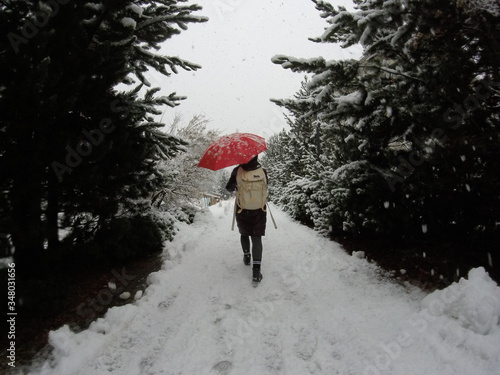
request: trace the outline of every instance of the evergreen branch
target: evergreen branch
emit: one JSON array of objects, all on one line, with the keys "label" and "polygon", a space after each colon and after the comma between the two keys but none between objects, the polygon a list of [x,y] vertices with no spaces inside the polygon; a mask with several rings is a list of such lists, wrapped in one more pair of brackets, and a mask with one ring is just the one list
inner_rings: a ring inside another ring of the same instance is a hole
[{"label": "evergreen branch", "polygon": [[326,62],[322,57],[310,59],[300,59],[292,57],[281,55],[276,55],[270,60],[275,64],[282,65],[283,68],[292,70],[294,72],[309,72],[313,73],[321,70],[326,66]]},{"label": "evergreen branch", "polygon": [[[192,22],[199,23],[208,21],[208,17],[202,17],[190,16],[180,17],[177,15],[166,15],[164,16],[159,16],[145,20],[137,25],[137,30],[140,30],[149,26],[153,24],[162,22],[173,23],[178,24],[178,22],[182,22],[184,24],[188,22]],[[183,30],[185,28],[180,26]],[[177,33],[181,33],[178,30]]]},{"label": "evergreen branch", "polygon": [[380,70],[391,74],[403,76],[403,77],[407,78],[421,82],[425,82],[425,81],[419,78],[414,77],[404,73],[391,69],[386,68],[376,65],[359,65],[360,68],[371,68]]}]

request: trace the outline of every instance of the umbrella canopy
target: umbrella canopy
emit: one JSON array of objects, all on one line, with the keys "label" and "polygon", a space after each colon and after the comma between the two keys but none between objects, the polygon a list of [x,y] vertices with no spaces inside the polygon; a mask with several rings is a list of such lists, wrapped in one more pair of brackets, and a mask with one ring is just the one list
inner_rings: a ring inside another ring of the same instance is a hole
[{"label": "umbrella canopy", "polygon": [[248,133],[234,133],[229,135],[223,136],[209,146],[200,160],[198,166],[201,167],[213,170],[217,170],[231,166],[246,163],[261,152],[267,150],[265,139],[254,134]]}]

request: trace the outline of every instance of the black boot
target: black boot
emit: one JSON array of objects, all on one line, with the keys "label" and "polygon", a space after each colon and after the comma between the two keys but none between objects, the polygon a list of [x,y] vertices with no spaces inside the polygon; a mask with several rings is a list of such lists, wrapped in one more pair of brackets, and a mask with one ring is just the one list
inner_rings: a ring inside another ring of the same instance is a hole
[{"label": "black boot", "polygon": [[260,267],[255,267],[254,265],[253,270],[253,282],[259,282],[261,281],[263,277],[260,270]]},{"label": "black boot", "polygon": [[248,253],[244,253],[243,257],[243,261],[245,265],[249,266],[251,263],[251,256],[249,252]]}]

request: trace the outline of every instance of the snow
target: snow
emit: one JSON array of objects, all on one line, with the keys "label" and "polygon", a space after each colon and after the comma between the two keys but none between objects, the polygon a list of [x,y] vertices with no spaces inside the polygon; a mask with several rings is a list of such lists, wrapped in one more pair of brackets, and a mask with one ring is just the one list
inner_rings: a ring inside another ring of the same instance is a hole
[{"label": "snow", "polygon": [[143,296],[143,292],[142,290],[138,290],[135,294],[134,296],[134,300],[138,300],[139,299]]},{"label": "snow", "polygon": [[323,72],[318,74],[313,75],[307,83],[306,85],[307,89],[311,90],[312,89],[319,86],[328,80],[332,74],[331,70],[327,70]]},{"label": "snow", "polygon": [[104,8],[103,4],[91,3],[90,2],[85,4],[85,7],[97,12],[102,11]]},{"label": "snow", "polygon": [[335,103],[336,101],[338,105],[337,110],[338,112],[342,112],[343,110],[347,110],[351,107],[354,106],[358,106],[362,104],[363,100],[363,93],[360,91],[356,91],[354,92],[343,96],[337,97],[335,99]]},{"label": "snow", "polygon": [[495,0],[469,0],[468,2],[471,7],[474,8],[491,13],[492,16],[499,17],[500,15],[500,4]]},{"label": "snow", "polygon": [[137,15],[137,16],[142,17],[144,10],[143,8],[135,4],[132,4],[127,7],[129,9]]},{"label": "snow", "polygon": [[344,176],[344,175],[347,171],[352,170],[357,168],[361,168],[367,164],[368,163],[364,160],[357,160],[344,165],[343,165],[332,172],[332,180],[336,180]]},{"label": "snow", "polygon": [[428,294],[415,287],[401,285],[383,276],[377,266],[358,256],[350,256],[336,243],[293,221],[276,207],[272,208],[279,230],[269,225],[263,241],[263,282],[252,288],[250,267],[243,265],[238,233],[230,231],[233,203],[229,201],[200,212],[192,225],[180,223],[174,240],[166,245],[163,269],[148,276],[150,285],[136,301],[126,305],[109,309],[105,317],[95,320],[87,330],[74,334],[67,325],[49,333],[49,340],[54,349],[52,356],[26,370],[26,374],[58,375],[221,374],[232,375],[255,374],[306,374],[481,375],[500,374],[500,289],[481,268],[472,270],[468,277],[443,290]]},{"label": "snow", "polygon": [[[286,69],[290,69],[295,72],[298,72],[311,70],[316,71],[318,66],[326,66],[324,58],[320,57],[314,58],[299,58],[278,54],[280,55],[275,55],[271,58],[271,62],[275,64],[279,64]],[[316,79],[320,79],[323,77],[319,77]]]},{"label": "snow", "polygon": [[355,139],[355,135],[356,134],[352,133],[350,134],[346,137],[344,138],[344,142],[347,143],[351,140]]},{"label": "snow", "polygon": [[374,31],[371,25],[367,25],[367,26],[364,31],[360,38],[359,42],[361,45],[365,45],[367,44],[367,40],[372,37],[373,31]]},{"label": "snow", "polygon": [[368,144],[368,140],[364,139],[366,140],[364,140],[359,144],[357,148],[358,148],[358,150],[362,151],[366,146]]},{"label": "snow", "polygon": [[353,251],[352,256],[357,258],[360,259],[361,259],[365,258],[365,252],[363,251]]},{"label": "snow", "polygon": [[[462,279],[457,283],[453,284],[445,290],[435,292],[426,297],[422,302],[422,307],[429,310],[433,316],[448,318],[445,320],[452,320],[455,324],[459,324],[468,331],[482,335],[487,335],[498,329],[500,314],[500,288],[489,277],[484,268],[480,267],[469,272],[468,279]],[[445,335],[451,335],[447,331]]]},{"label": "snow", "polygon": [[0,258],[0,269],[6,269],[10,263],[14,263],[14,258],[12,257],[3,257],[5,258]]},{"label": "snow", "polygon": [[124,27],[129,28],[135,29],[137,25],[137,23],[133,18],[127,17],[125,17],[121,19],[121,22]]},{"label": "snow", "polygon": [[124,292],[120,294],[119,297],[121,299],[125,300],[130,298],[131,297],[131,293],[129,292]]}]

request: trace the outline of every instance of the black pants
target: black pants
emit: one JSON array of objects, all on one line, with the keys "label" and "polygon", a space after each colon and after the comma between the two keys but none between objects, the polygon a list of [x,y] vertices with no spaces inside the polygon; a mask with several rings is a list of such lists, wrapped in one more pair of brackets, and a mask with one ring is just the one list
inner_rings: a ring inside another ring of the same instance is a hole
[{"label": "black pants", "polygon": [[242,248],[244,253],[250,253],[250,237],[252,241],[252,248],[253,268],[260,268],[261,264],[263,246],[262,245],[262,236],[251,236],[241,235],[241,239],[240,237]]}]

